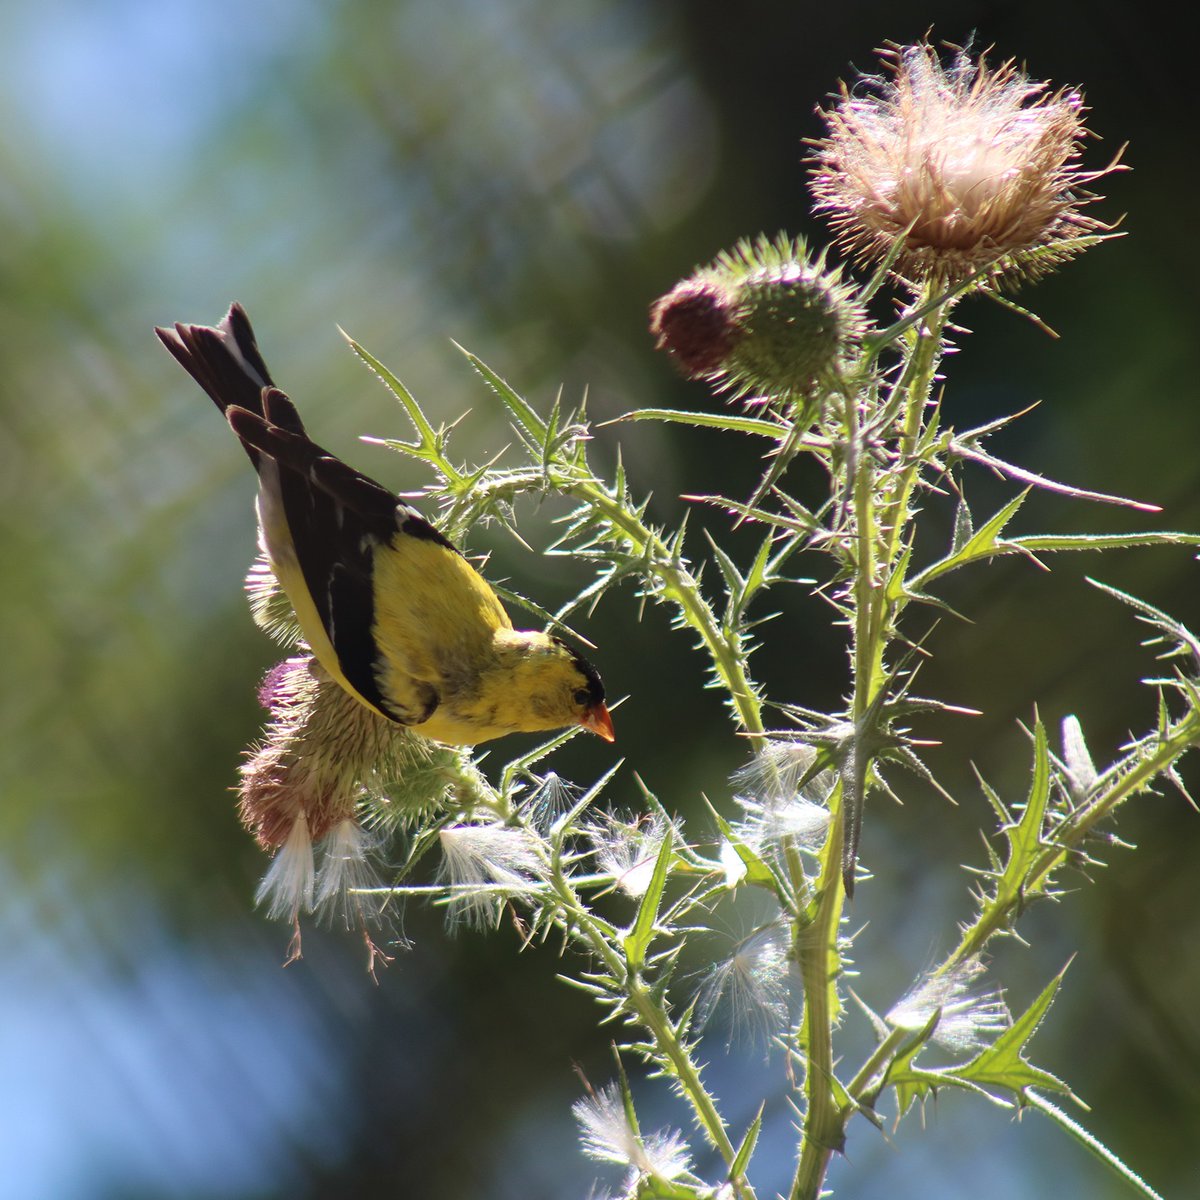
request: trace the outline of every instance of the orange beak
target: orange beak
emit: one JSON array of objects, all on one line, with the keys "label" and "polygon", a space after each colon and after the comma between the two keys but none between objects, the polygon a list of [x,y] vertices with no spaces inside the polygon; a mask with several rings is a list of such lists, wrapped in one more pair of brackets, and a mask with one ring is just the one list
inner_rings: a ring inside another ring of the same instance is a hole
[{"label": "orange beak", "polygon": [[611,743],[615,741],[615,734],[610,714],[604,703],[599,702],[587,710],[580,724],[585,728]]}]

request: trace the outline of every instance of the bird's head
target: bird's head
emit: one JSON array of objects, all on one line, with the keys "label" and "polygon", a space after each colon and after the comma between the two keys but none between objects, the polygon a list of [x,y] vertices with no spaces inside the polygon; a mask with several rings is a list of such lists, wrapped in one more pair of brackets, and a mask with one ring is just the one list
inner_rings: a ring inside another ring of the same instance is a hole
[{"label": "bird's head", "polygon": [[519,716],[514,711],[514,718],[520,721],[519,728],[527,732],[543,731],[579,725],[610,742],[616,740],[612,720],[605,703],[604,686],[596,669],[574,649],[557,637],[541,633],[506,631],[504,635],[509,644],[504,657],[509,659],[510,683],[514,706],[523,709]]}]

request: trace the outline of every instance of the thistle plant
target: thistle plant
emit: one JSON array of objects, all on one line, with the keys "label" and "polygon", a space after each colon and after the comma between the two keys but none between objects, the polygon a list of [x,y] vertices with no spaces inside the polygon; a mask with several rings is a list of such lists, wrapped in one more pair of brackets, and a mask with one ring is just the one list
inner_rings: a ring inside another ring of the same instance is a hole
[{"label": "thistle plant", "polygon": [[[1028,1046],[1063,980],[1055,975],[1028,1008],[1013,1015],[988,964],[993,940],[1015,934],[1031,904],[1060,900],[1116,842],[1108,828],[1116,809],[1165,783],[1184,791],[1176,764],[1200,734],[1200,639],[1169,615],[1134,597],[1097,584],[1151,631],[1164,667],[1150,685],[1147,726],[1108,762],[1094,763],[1080,721],[1028,727],[1029,780],[1016,796],[980,781],[995,818],[984,860],[967,865],[974,915],[943,937],[950,950],[882,1014],[849,1005],[847,898],[876,881],[857,864],[871,797],[944,787],[926,764],[914,729],[927,714],[962,711],[917,690],[916,654],[935,654],[944,580],[999,558],[1200,543],[1188,533],[1010,533],[1031,490],[1152,512],[1152,506],[1063,485],[995,456],[988,439],[1013,417],[959,429],[952,389],[940,386],[952,316],[962,303],[1000,300],[1115,234],[1090,213],[1093,184],[1118,167],[1083,168],[1083,99],[956,50],[944,55],[926,43],[884,51],[882,75],[843,90],[824,114],[828,134],[810,148],[814,197],[861,280],[794,236],[745,240],[672,288],[651,308],[651,333],[668,357],[716,398],[689,411],[643,406],[624,421],[697,426],[714,438],[757,440],[767,466],[748,497],[704,497],[756,543],[745,556],[650,521],[645,491],[619,464],[607,475],[596,466],[584,407],[540,410],[474,355],[466,357],[506,413],[517,446],[509,460],[470,466],[452,456],[451,439],[384,365],[353,340],[350,345],[400,402],[416,437],[387,444],[433,471],[425,493],[452,539],[489,520],[519,530],[524,500],[561,505],[561,532],[550,550],[588,564],[588,586],[545,621],[560,628],[605,593],[663,605],[705,658],[746,764],[706,790],[704,816],[680,819],[698,798],[664,793],[639,770],[637,811],[612,808],[619,764],[593,782],[565,782],[550,765],[566,733],[485,772],[466,752],[424,743],[344,698],[306,657],[289,660],[264,691],[273,723],[243,771],[243,814],[289,881],[264,893],[302,898],[283,914],[295,921],[324,902],[364,931],[387,909],[423,896],[444,903],[450,919],[487,927],[516,911],[528,942],[565,942],[564,972],[618,1036],[618,1073],[575,1105],[586,1154],[622,1169],[613,1196],[755,1198],[755,1145],[770,1104],[790,1107],[799,1134],[789,1200],[816,1200],[833,1157],[890,1111],[898,1121],[934,1093],[971,1092],[1010,1109],[1036,1108],[1099,1156],[1138,1194],[1155,1193],[1053,1101],[1074,1100],[1067,1084],[1033,1063]],[[844,708],[818,712],[802,692],[770,697],[754,677],[754,650],[788,634],[780,621],[759,628],[769,593],[814,586],[829,604],[848,653]],[[736,1128],[705,1079],[706,1039],[725,1010],[767,1045],[758,1116]],[[680,1101],[674,1128],[644,1130],[626,1069],[638,1065],[668,1083]],[[972,512],[964,482],[980,468],[1008,482],[1012,495],[996,512]],[[259,571],[255,605],[262,624],[290,636],[278,595]],[[723,938],[723,955],[702,978],[680,968],[690,943]],[[856,1063],[836,1043],[845,1023],[867,1020],[876,1044]],[[791,480],[804,462],[828,484],[819,503],[801,499]],[[372,838],[387,844],[400,873],[367,881]],[[950,502],[949,541],[931,554],[927,522]],[[297,812],[305,815],[308,850],[280,845]],[[727,932],[749,903],[755,919],[734,938]]]}]

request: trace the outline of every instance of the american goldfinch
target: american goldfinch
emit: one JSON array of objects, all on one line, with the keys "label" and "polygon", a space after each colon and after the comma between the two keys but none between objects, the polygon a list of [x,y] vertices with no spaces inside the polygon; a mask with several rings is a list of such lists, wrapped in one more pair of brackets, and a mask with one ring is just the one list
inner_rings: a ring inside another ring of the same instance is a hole
[{"label": "american goldfinch", "polygon": [[578,724],[611,742],[615,737],[601,680],[595,668],[565,642],[548,633],[516,630],[496,594],[455,546],[411,507],[310,440],[292,401],[273,385],[245,311],[235,303],[217,327],[181,324],[155,330],[162,343],[212,398],[240,440],[259,476],[257,506],[260,546],[292,606],[308,646],[327,672],[351,695],[372,710],[432,740],[471,746],[514,732],[547,731]]}]

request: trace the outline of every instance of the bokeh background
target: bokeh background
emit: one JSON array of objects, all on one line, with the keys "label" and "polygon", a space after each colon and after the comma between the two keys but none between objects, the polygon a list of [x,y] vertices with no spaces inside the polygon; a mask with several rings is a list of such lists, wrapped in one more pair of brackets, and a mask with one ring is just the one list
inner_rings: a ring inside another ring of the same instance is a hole
[{"label": "bokeh background", "polygon": [[[153,340],[154,323],[215,320],[235,297],[249,308],[267,359],[321,440],[400,490],[426,482],[410,464],[356,437],[405,435],[401,413],[343,346],[339,324],[393,367],[441,421],[463,415],[462,452],[482,458],[507,442],[494,405],[449,340],[465,343],[540,404],[587,391],[597,420],[643,405],[709,403],[651,350],[644,315],[654,295],[739,236],[782,229],[824,237],[808,212],[801,140],[819,132],[814,107],[886,39],[971,37],[1056,83],[1085,85],[1098,167],[1126,140],[1133,172],[1112,178],[1105,216],[1126,215],[1127,237],[1103,246],[1023,297],[1062,337],[979,301],[962,309],[961,353],[948,363],[947,409],[960,427],[1045,401],[998,441],[1000,452],[1083,487],[1134,494],[1164,506],[1161,518],[1037,497],[1021,515],[1022,529],[1199,528],[1194,111],[1165,12],[1113,3],[719,3],[714,0],[209,0],[7,0],[0,15],[0,1195],[21,1200],[418,1196],[454,1200],[584,1196],[601,1170],[580,1156],[568,1105],[580,1092],[576,1064],[599,1085],[612,1067],[588,997],[561,986],[554,948],[518,954],[516,933],[446,935],[439,913],[410,909],[404,928],[412,944],[374,986],[352,935],[310,929],[302,962],[281,971],[288,931],[251,910],[263,858],[237,825],[229,785],[260,720],[253,685],[274,657],[239,595],[253,543],[251,474],[210,405]],[[881,1009],[950,944],[990,820],[971,765],[1011,799],[1022,794],[1028,753],[1019,722],[1078,713],[1098,759],[1153,719],[1153,696],[1137,682],[1157,669],[1131,614],[1084,582],[1089,572],[1200,625],[1196,563],[1186,550],[992,567],[956,583],[950,599],[972,622],[944,621],[931,633],[923,689],[985,715],[921,729],[958,807],[903,779],[903,808],[878,798],[868,816],[863,858],[878,878],[854,902],[860,994]],[[1176,795],[1148,796],[1122,816],[1110,864],[1056,908],[1035,910],[994,964],[1020,1008],[1075,954],[1063,994],[1034,1043],[1038,1062],[1068,1079],[1093,1110],[1084,1120],[1167,1196],[1200,1195],[1199,817]],[[585,626],[620,710],[616,802],[635,805],[634,769],[670,808],[701,821],[701,790],[719,804],[742,753],[689,645],[627,593],[610,596]],[[1105,1197],[1126,1194],[1091,1158],[1034,1114],[1019,1122],[981,1100],[951,1094],[889,1138],[860,1122],[830,1178],[840,1194],[867,1197]],[[682,493],[744,489],[757,471],[754,450],[675,429],[599,429],[596,460],[612,464],[617,444],[658,520],[678,520]],[[834,706],[846,685],[844,645],[825,608],[796,590],[758,667],[778,698]],[[776,1107],[757,1154],[760,1196],[787,1185],[794,1144],[779,1061],[727,1050],[719,1030],[704,1049],[729,1114],[748,1124],[767,1076]],[[492,572],[553,604],[584,579],[578,567],[482,534],[472,548],[494,550]],[[595,741],[570,747],[558,769],[586,781],[612,761]],[[661,1081],[643,1085],[647,1125],[687,1122]],[[971,482],[981,512],[1010,491],[983,477]],[[724,532],[719,514],[694,513],[693,549],[702,525]],[[848,1045],[866,1047],[866,1022],[849,1016]],[[531,514],[531,540],[548,540],[544,514]]]}]

